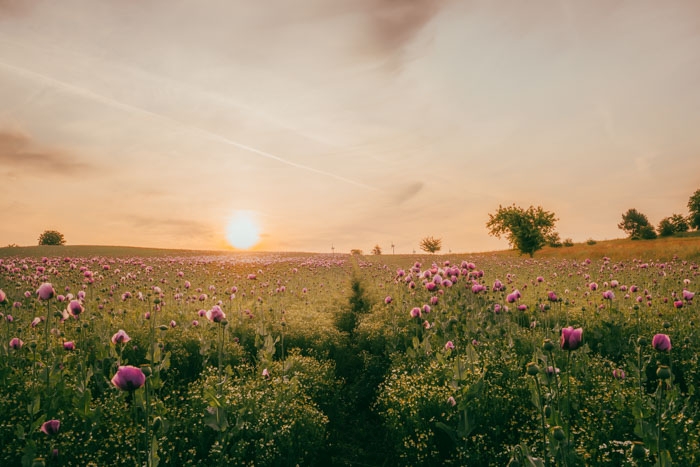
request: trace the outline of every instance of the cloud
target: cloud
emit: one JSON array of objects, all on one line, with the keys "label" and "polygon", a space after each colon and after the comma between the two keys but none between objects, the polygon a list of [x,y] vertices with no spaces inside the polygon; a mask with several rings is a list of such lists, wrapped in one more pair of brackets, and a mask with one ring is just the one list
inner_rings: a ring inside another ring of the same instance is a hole
[{"label": "cloud", "polygon": [[416,181],[403,186],[397,190],[392,201],[395,204],[402,204],[408,201],[418,195],[423,189],[425,185],[423,182]]},{"label": "cloud", "polygon": [[406,44],[410,42],[437,13],[445,0],[369,0],[368,5],[368,12],[372,19],[374,34],[380,46],[389,51],[401,51]]},{"label": "cloud", "polygon": [[12,15],[18,15],[27,12],[34,2],[29,0],[0,0],[0,17]]},{"label": "cloud", "polygon": [[215,236],[215,231],[208,225],[202,222],[184,219],[148,217],[136,215],[125,216],[125,221],[133,228],[150,232],[156,232],[184,238],[200,237],[211,237]]},{"label": "cloud", "polygon": [[47,147],[42,147],[36,144],[28,134],[15,129],[0,129],[0,170],[5,169],[7,174],[15,175],[19,172],[26,173],[30,172],[41,176],[52,175],[68,175],[79,169],[89,168],[90,164],[84,162],[68,151],[62,149]]}]

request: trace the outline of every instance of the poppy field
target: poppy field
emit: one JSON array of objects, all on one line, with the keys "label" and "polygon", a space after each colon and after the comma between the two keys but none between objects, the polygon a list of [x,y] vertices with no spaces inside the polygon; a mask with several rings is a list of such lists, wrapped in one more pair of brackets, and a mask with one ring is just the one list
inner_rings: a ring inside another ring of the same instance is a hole
[{"label": "poppy field", "polygon": [[39,254],[4,253],[0,260],[0,465],[46,466],[132,465],[158,466],[223,465],[276,466],[313,465],[428,465],[635,466],[700,465],[700,368],[698,364],[698,255],[664,257],[664,251],[637,257],[623,252],[586,257],[545,256],[533,259],[508,255],[395,255],[251,254],[86,250],[74,251],[48,247]]}]

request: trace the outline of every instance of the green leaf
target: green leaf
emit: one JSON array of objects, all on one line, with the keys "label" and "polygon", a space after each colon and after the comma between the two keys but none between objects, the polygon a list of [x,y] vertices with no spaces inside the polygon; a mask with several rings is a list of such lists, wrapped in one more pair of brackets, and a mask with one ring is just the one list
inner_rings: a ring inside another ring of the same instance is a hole
[{"label": "green leaf", "polygon": [[157,438],[154,434],[151,441],[151,445],[149,454],[150,460],[149,467],[157,467],[159,463],[160,459],[158,455],[158,443]]},{"label": "green leaf", "polygon": [[456,430],[442,422],[436,422],[436,427],[441,429],[442,430],[450,437],[453,442],[453,443],[457,444],[458,441],[456,435]]},{"label": "green leaf", "polygon": [[660,467],[668,467],[672,466],[672,459],[669,451],[667,450],[662,450],[660,453],[659,460],[656,464]]},{"label": "green leaf", "polygon": [[33,417],[34,415],[38,413],[40,409],[41,401],[40,395],[37,395],[33,400],[30,404],[29,402],[28,409],[29,415]]},{"label": "green leaf", "polygon": [[208,407],[205,413],[204,420],[205,424],[216,431],[222,432],[226,431],[228,425],[226,413],[225,409],[222,407]]}]

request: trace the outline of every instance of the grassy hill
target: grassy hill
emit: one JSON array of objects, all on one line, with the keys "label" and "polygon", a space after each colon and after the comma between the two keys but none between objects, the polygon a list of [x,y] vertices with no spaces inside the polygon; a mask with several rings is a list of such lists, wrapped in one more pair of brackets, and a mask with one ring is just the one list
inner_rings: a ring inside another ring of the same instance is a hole
[{"label": "grassy hill", "polygon": [[[534,258],[566,258],[582,260],[588,258],[594,259],[606,256],[621,260],[630,259],[639,259],[647,261],[670,260],[675,256],[692,261],[700,261],[700,232],[693,232],[680,236],[664,237],[653,240],[637,240],[621,239],[598,241],[594,244],[578,243],[571,247],[550,248],[546,247],[535,254]],[[170,256],[229,255],[244,255],[259,256],[271,253],[259,252],[238,252],[219,250],[192,250],[90,245],[70,245],[66,246],[42,246],[8,247],[0,248],[0,258],[13,256],[26,257],[54,257],[59,256],[76,257],[99,256],[127,257],[132,256],[157,257]],[[453,253],[449,255],[438,255],[457,259],[483,255],[497,255],[505,258],[521,256],[518,252],[513,250],[476,253]],[[381,255],[385,258],[391,256],[398,259],[422,257],[429,258],[433,255],[417,254],[419,255]],[[302,253],[280,252],[273,254],[282,255],[309,255],[314,253]]]}]

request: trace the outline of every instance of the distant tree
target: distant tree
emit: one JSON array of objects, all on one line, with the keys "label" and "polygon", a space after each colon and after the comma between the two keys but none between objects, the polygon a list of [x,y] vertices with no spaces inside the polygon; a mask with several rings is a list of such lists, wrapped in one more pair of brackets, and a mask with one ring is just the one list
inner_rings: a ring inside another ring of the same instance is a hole
[{"label": "distant tree", "polygon": [[687,232],[690,228],[687,218],[679,214],[673,214],[671,217],[671,221],[674,226],[677,233]]},{"label": "distant tree", "polygon": [[544,210],[539,206],[535,209],[532,205],[526,210],[520,207],[514,205],[507,207],[500,206],[496,214],[489,214],[489,220],[486,225],[489,230],[489,234],[498,238],[504,235],[512,247],[531,257],[539,250],[554,239],[558,240],[559,236],[554,230],[556,219],[555,214]]},{"label": "distant tree", "polygon": [[689,228],[688,222],[685,217],[679,214],[675,214],[670,217],[665,218],[660,221],[658,228],[658,234],[661,236],[668,236],[672,235],[676,233],[687,232]]},{"label": "distant tree", "polygon": [[548,234],[546,238],[547,245],[554,248],[558,248],[563,246],[560,236],[558,232],[553,232],[549,234]]},{"label": "distant tree", "polygon": [[372,250],[372,254],[375,255],[380,255],[382,254],[382,250],[380,246],[377,243]]},{"label": "distant tree", "polygon": [[659,236],[664,237],[673,235],[675,232],[675,227],[671,222],[669,217],[662,219],[659,223],[658,228],[657,228]]},{"label": "distant tree", "polygon": [[622,222],[618,224],[618,228],[626,232],[629,236],[629,238],[634,240],[641,239],[651,239],[656,238],[656,232],[645,215],[633,208],[632,208],[622,215]]},{"label": "distant tree", "polygon": [[441,250],[441,239],[432,237],[433,236],[429,236],[422,239],[420,243],[420,248],[424,251],[433,254]]},{"label": "distant tree", "polygon": [[65,239],[63,234],[57,231],[53,230],[46,230],[39,236],[38,243],[40,245],[65,245]]},{"label": "distant tree", "polygon": [[363,255],[363,250],[359,249],[351,249],[350,253],[352,254],[350,255]]},{"label": "distant tree", "polygon": [[700,230],[700,189],[698,189],[690,198],[687,206],[689,210],[690,214],[688,220],[690,227],[695,229]]},{"label": "distant tree", "polygon": [[565,240],[564,238],[563,245],[565,247],[573,247],[574,245],[574,243],[572,239],[570,238],[566,238]]}]

